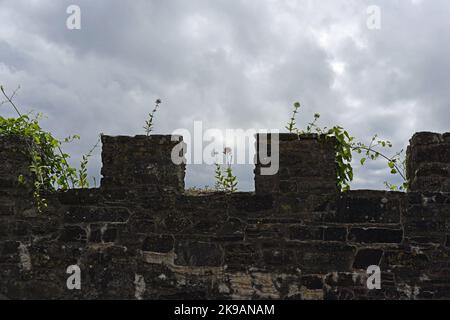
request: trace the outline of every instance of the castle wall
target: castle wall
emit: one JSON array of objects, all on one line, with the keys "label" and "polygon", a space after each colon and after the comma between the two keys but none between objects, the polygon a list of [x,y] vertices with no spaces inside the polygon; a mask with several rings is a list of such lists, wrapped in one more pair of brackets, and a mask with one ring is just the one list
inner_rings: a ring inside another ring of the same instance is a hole
[{"label": "castle wall", "polygon": [[[280,170],[276,176],[260,176],[261,162],[255,166],[255,193],[213,194],[190,196],[183,193],[185,166],[171,163],[171,150],[181,139],[172,142],[171,136],[103,137],[103,178],[100,188],[68,191],[45,195],[49,206],[40,214],[34,209],[31,183],[19,184],[17,178],[20,174],[32,181],[26,140],[16,137],[0,137],[0,295],[13,299],[351,299],[450,299],[450,197],[447,186],[450,161],[448,135],[421,133],[413,137],[408,154],[408,173],[412,190],[408,193],[362,190],[339,193],[336,188],[333,142],[312,136],[280,135]],[[366,268],[371,265],[378,265],[382,272],[381,290],[368,290]],[[81,272],[81,290],[69,290],[66,285],[69,265],[79,265]]]}]

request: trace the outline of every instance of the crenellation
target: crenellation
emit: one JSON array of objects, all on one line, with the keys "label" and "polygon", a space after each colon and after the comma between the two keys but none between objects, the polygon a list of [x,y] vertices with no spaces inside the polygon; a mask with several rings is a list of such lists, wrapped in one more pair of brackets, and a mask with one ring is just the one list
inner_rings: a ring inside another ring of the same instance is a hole
[{"label": "crenellation", "polygon": [[[167,192],[174,192],[181,193],[184,189],[185,164],[177,164],[172,163],[172,151],[179,143],[183,143],[181,136],[162,135],[129,137],[125,136],[114,137],[102,135],[102,145],[103,143],[102,156],[103,166],[101,172],[103,176],[101,183],[101,188],[106,189],[114,189],[118,188],[130,190],[136,190],[140,192],[152,192],[156,193]],[[178,156],[184,157],[183,153]]]},{"label": "crenellation", "polygon": [[[62,191],[46,195],[48,206],[41,214],[34,210],[30,186],[17,183],[19,174],[32,179],[26,141],[19,137],[0,137],[0,223],[0,295],[14,299],[253,299],[263,298],[284,299],[450,299],[450,223],[450,193],[445,193],[448,177],[450,134],[420,133],[412,137],[408,157],[408,173],[412,190],[408,193],[367,190],[359,190],[342,193],[337,192],[334,142],[315,135],[280,134],[279,172],[274,176],[261,175],[262,163],[257,162],[255,170],[255,192],[222,193],[218,192],[196,196],[184,194],[185,164],[174,164],[171,158],[172,148],[182,142],[182,138],[164,135],[127,137],[102,136],[103,179],[99,188]],[[66,267],[77,264],[82,273],[82,290],[69,290],[66,286]],[[366,284],[366,269],[374,264],[381,268],[382,285],[380,290],[370,290]]]},{"label": "crenellation", "polygon": [[407,151],[407,173],[411,191],[434,192],[450,192],[450,137],[449,133],[441,134],[426,132],[421,132],[415,134],[410,141],[410,145]]},{"label": "crenellation", "polygon": [[275,141],[279,141],[279,171],[274,175],[262,175],[261,169],[272,165],[263,156],[263,150],[268,150],[267,155],[270,156],[273,148],[272,143],[274,134],[264,135],[258,134],[256,137],[257,160],[255,170],[255,190],[257,194],[277,193],[282,194],[304,194],[308,195],[317,194],[333,194],[337,193],[336,178],[335,151],[334,140],[313,134],[304,135],[290,134],[278,134]]}]

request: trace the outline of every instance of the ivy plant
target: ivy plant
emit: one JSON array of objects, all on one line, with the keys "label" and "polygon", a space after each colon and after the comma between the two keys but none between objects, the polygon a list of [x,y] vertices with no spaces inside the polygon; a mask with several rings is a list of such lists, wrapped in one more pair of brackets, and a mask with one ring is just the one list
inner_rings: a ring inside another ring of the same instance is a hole
[{"label": "ivy plant", "polygon": [[[40,112],[34,115],[31,113],[23,114],[14,102],[13,99],[20,87],[9,96],[2,85],[0,90],[6,99],[2,104],[8,103],[18,115],[14,118],[6,118],[0,115],[0,136],[22,136],[28,138],[27,151],[31,157],[31,161],[30,170],[33,174],[33,193],[37,208],[40,213],[47,205],[46,199],[42,196],[46,192],[50,192],[58,190],[66,190],[72,188],[85,188],[89,186],[87,179],[87,169],[88,161],[99,144],[99,141],[88,154],[83,156],[79,170],[69,165],[68,161],[70,155],[62,151],[62,143],[69,143],[80,138],[77,134],[66,138],[61,141],[53,136],[50,132],[44,131],[39,123],[43,116]],[[18,182],[23,184],[28,183],[23,176],[18,176]]]}]

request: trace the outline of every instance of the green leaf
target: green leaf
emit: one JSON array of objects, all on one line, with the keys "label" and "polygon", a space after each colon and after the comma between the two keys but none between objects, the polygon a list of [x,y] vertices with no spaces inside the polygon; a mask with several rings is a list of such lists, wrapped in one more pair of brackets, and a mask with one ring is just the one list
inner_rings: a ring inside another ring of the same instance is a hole
[{"label": "green leaf", "polygon": [[23,175],[19,175],[18,179],[18,183],[21,185],[24,185],[25,183],[25,177]]}]

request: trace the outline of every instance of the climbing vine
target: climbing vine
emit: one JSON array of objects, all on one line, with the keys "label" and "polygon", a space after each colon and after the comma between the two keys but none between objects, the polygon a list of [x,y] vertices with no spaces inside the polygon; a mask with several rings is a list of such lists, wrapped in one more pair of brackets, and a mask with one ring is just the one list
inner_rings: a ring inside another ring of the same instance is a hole
[{"label": "climbing vine", "polygon": [[[87,176],[87,168],[88,162],[94,151],[99,146],[99,141],[87,154],[83,156],[79,170],[69,165],[68,160],[70,156],[62,151],[62,144],[71,142],[80,138],[77,134],[66,138],[61,141],[56,138],[49,132],[42,129],[40,122],[43,116],[41,113],[34,114],[30,113],[25,114],[21,112],[13,100],[19,88],[9,96],[2,85],[0,89],[6,100],[1,104],[9,104],[17,114],[17,118],[6,118],[0,115],[0,136],[22,136],[27,138],[27,151],[31,157],[31,161],[30,170],[33,174],[33,193],[36,205],[39,212],[48,205],[43,195],[46,192],[58,190],[66,190],[72,188],[85,188],[89,187]],[[18,182],[22,184],[27,183],[24,176],[18,176]]]},{"label": "climbing vine", "polygon": [[[90,186],[87,171],[89,160],[92,156],[93,155],[95,150],[99,147],[101,140],[101,134],[96,143],[87,154],[83,155],[82,154],[82,159],[80,162],[80,168],[78,171],[78,175],[77,184],[79,188],[89,188]],[[95,176],[94,178],[93,176],[94,184],[96,184]]]},{"label": "climbing vine", "polygon": [[354,153],[362,155],[360,164],[364,165],[368,159],[371,160],[384,159],[391,174],[400,176],[403,181],[400,185],[392,184],[386,181],[385,186],[392,190],[406,191],[408,187],[406,176],[406,163],[403,150],[396,153],[392,156],[388,156],[384,150],[394,147],[390,141],[379,139],[378,135],[374,135],[368,145],[362,142],[358,141],[352,136],[342,126],[333,126],[331,129],[326,127],[322,128],[316,124],[320,118],[320,114],[314,114],[314,120],[308,123],[305,130],[298,129],[296,125],[296,117],[299,112],[301,106],[299,102],[293,104],[293,111],[292,116],[285,128],[291,133],[301,134],[316,133],[325,138],[334,138],[336,142],[337,181],[339,189],[344,192],[350,190],[350,183],[353,179],[353,169],[352,162]]}]

